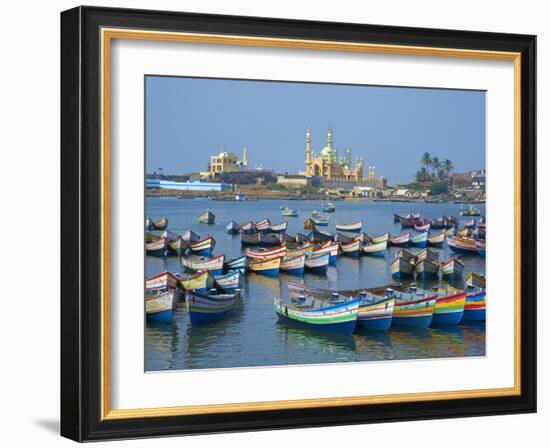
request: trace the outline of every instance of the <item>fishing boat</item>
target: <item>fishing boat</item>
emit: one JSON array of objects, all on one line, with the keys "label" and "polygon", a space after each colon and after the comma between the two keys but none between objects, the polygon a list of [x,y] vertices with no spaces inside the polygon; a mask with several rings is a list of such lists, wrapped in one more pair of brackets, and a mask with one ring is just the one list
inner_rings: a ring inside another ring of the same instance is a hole
[{"label": "fishing boat", "polygon": [[348,335],[353,333],[356,327],[359,304],[359,299],[356,298],[352,299],[342,297],[337,294],[332,300],[319,300],[318,298],[302,296],[294,298],[290,304],[283,304],[280,299],[274,298],[274,306],[280,322],[293,326],[305,328],[313,331]]},{"label": "fishing boat", "polygon": [[466,283],[467,287],[466,292],[467,294],[463,320],[466,321],[476,321],[478,322],[486,320],[486,280],[484,275],[473,272],[469,272],[466,278]]},{"label": "fishing boat", "polygon": [[467,240],[463,238],[457,237],[447,237],[447,243],[450,249],[455,252],[466,255],[480,255],[478,247],[474,241]]},{"label": "fishing boat", "polygon": [[417,259],[417,262],[415,263],[414,270],[419,278],[436,278],[438,274],[439,270],[439,264],[433,261],[428,258],[423,258],[421,259]]},{"label": "fishing boat", "polygon": [[336,242],[328,241],[330,242],[322,243],[319,247],[312,249],[312,253],[316,255],[321,255],[327,253],[329,254],[329,264],[335,265],[340,251],[340,244]]},{"label": "fishing boat", "polygon": [[224,270],[228,271],[233,270],[239,271],[240,272],[244,274],[246,267],[247,261],[247,257],[245,256],[240,256],[242,257],[235,258],[228,261],[224,263]]},{"label": "fishing boat", "polygon": [[259,233],[258,236],[258,240],[257,244],[261,246],[277,246],[281,244],[281,242],[280,238],[278,234],[266,233]]},{"label": "fishing boat", "polygon": [[214,277],[210,271],[204,271],[189,275],[181,274],[177,274],[178,284],[180,289],[184,291],[189,290],[195,290],[199,292],[206,292],[214,286]]},{"label": "fishing boat", "polygon": [[460,323],[463,318],[466,300],[466,293],[467,292],[450,287],[436,289],[438,295],[431,325],[433,326],[446,325],[455,325]]},{"label": "fishing boat", "polygon": [[208,208],[207,210],[199,215],[199,223],[203,224],[207,224],[209,225],[214,224],[215,220],[215,216]]},{"label": "fishing boat", "polygon": [[461,278],[463,273],[464,268],[464,264],[457,258],[452,258],[442,263],[440,268],[442,273],[443,277],[450,279],[457,278]]},{"label": "fishing boat", "polygon": [[411,218],[410,214],[406,215],[401,214],[397,213],[394,213],[393,215],[394,219],[394,223],[400,223],[400,222],[402,218],[406,219],[410,219]]},{"label": "fishing boat", "polygon": [[415,254],[413,255],[415,256],[417,261],[420,260],[427,259],[433,262],[439,263],[439,252],[436,251],[432,249],[427,248],[419,251]]},{"label": "fishing boat", "polygon": [[328,202],[328,203],[324,205],[323,210],[324,213],[334,213],[336,210],[336,208],[334,204],[330,202]]},{"label": "fishing boat", "polygon": [[240,290],[232,294],[220,294],[215,290],[211,290],[207,293],[201,293],[194,291],[188,291],[186,296],[189,312],[190,321],[193,325],[210,323],[218,321],[224,318],[236,309],[240,299]]},{"label": "fishing boat", "polygon": [[249,258],[256,260],[270,259],[276,257],[282,257],[287,253],[287,248],[285,245],[272,249],[262,249],[258,250],[246,249],[244,254]]},{"label": "fishing boat", "polygon": [[278,256],[270,259],[253,259],[249,260],[248,265],[248,270],[257,274],[259,274],[274,277],[278,276],[280,269],[281,259],[282,257]]},{"label": "fishing boat", "polygon": [[402,247],[407,247],[409,246],[411,233],[407,232],[403,234],[398,236],[392,237],[390,237],[390,242],[393,246]]},{"label": "fishing boat", "polygon": [[305,264],[305,269],[312,272],[321,273],[325,273],[328,267],[330,259],[330,253],[318,254],[313,253],[310,257],[306,257]]},{"label": "fishing boat", "polygon": [[446,221],[445,217],[441,215],[437,219],[433,219],[431,223],[431,228],[434,229],[444,229],[446,226]]},{"label": "fishing boat", "polygon": [[322,231],[318,229],[314,226],[310,233],[308,235],[308,241],[314,243],[323,243],[334,240],[334,236],[331,233]]},{"label": "fishing boat", "polygon": [[250,221],[248,222],[240,225],[241,234],[242,233],[249,233],[256,232],[256,227],[254,223]]},{"label": "fishing boat", "polygon": [[395,259],[391,262],[390,267],[392,277],[399,278],[407,277],[412,275],[413,273],[416,262],[416,257],[408,251],[401,250],[397,254]]},{"label": "fishing boat", "polygon": [[238,234],[240,231],[240,225],[237,223],[233,221],[232,221],[226,226],[226,230],[228,234]]},{"label": "fishing boat", "polygon": [[297,275],[301,275],[304,273],[305,259],[306,258],[305,251],[302,251],[302,253],[297,255],[293,255],[291,256],[285,255],[281,261],[280,267],[280,271],[288,274]]},{"label": "fishing boat", "polygon": [[361,242],[358,238],[348,243],[341,243],[340,246],[343,255],[354,257],[356,257],[360,255],[361,247]]},{"label": "fishing boat", "polygon": [[437,295],[435,292],[429,292],[418,289],[412,285],[405,289],[397,289],[393,287],[388,287],[372,289],[367,290],[374,294],[382,295],[387,298],[395,298],[392,321],[392,325],[413,328],[425,329],[431,324],[433,317],[433,313],[436,305]]},{"label": "fishing boat", "polygon": [[476,226],[476,220],[474,217],[474,219],[464,222],[464,228],[471,230],[475,228]]},{"label": "fishing boat", "polygon": [[438,233],[429,235],[427,237],[427,242],[429,246],[437,247],[441,247],[443,244],[445,240],[446,233],[447,232],[443,231]]},{"label": "fishing boat", "polygon": [[320,213],[316,210],[312,211],[312,215],[311,219],[312,219],[314,224],[318,226],[328,226],[329,221],[329,217]]},{"label": "fishing boat", "polygon": [[413,226],[415,231],[418,232],[428,232],[430,229],[431,225],[431,221],[427,220],[422,220],[418,219],[414,221],[414,225]]},{"label": "fishing boat", "polygon": [[282,233],[286,232],[288,224],[289,223],[285,221],[283,222],[275,225],[271,225],[269,229],[271,233]]},{"label": "fishing boat", "polygon": [[212,252],[215,247],[216,243],[215,238],[209,236],[199,241],[189,243],[188,245],[189,249],[193,254],[198,255],[209,256]]},{"label": "fishing boat", "polygon": [[308,241],[308,235],[303,234],[301,233],[297,233],[295,236],[295,242],[299,244],[307,243]]},{"label": "fishing boat", "polygon": [[259,233],[241,233],[241,246],[250,245],[256,246],[259,245]]},{"label": "fishing boat", "polygon": [[160,257],[164,257],[167,253],[167,240],[163,238],[158,239],[153,241],[149,243],[145,243],[146,254],[150,256]]},{"label": "fishing boat", "polygon": [[400,219],[400,223],[402,228],[413,228],[415,223],[415,218],[409,217],[411,218],[401,217]]},{"label": "fishing boat", "polygon": [[181,236],[182,239],[187,242],[195,242],[200,240],[200,236],[196,233],[191,230],[187,230],[182,233]]},{"label": "fishing boat", "polygon": [[335,227],[336,231],[345,232],[351,232],[356,233],[361,231],[362,225],[362,221],[360,221],[355,223],[349,224],[340,224],[336,223]]},{"label": "fishing boat", "polygon": [[202,257],[198,258],[192,258],[182,257],[181,260],[183,266],[189,270],[194,271],[210,271],[214,275],[218,275],[222,274],[223,270],[223,265],[225,256],[223,254],[213,258],[206,258]]},{"label": "fishing boat", "polygon": [[386,255],[388,240],[377,243],[367,243],[362,246],[362,250],[365,255],[370,256],[379,257],[383,257]]},{"label": "fishing boat", "polygon": [[231,270],[224,274],[220,275],[214,275],[215,281],[217,286],[227,293],[236,292],[236,290],[240,288],[241,284],[242,277],[240,272]]},{"label": "fishing boat", "polygon": [[178,235],[177,235],[166,229],[160,235],[161,238],[165,238],[168,242],[173,241],[179,238]]},{"label": "fishing boat", "polygon": [[165,291],[161,290],[145,290],[145,306],[146,318],[148,322],[169,322],[172,320],[173,314],[177,301],[176,289],[171,288]]},{"label": "fishing boat", "polygon": [[375,244],[381,243],[384,242],[388,242],[390,237],[390,233],[386,231],[386,233],[376,236],[365,235],[364,240],[364,242]]},{"label": "fishing boat", "polygon": [[279,237],[280,244],[289,243],[295,244],[295,236],[290,235],[286,233],[281,233],[276,235]]},{"label": "fishing boat", "polygon": [[174,254],[178,256],[183,256],[185,253],[188,247],[188,242],[183,239],[184,238],[178,237],[174,240],[168,241],[167,245],[169,250],[170,254]]},{"label": "fishing boat", "polygon": [[410,244],[414,246],[423,248],[427,247],[428,241],[428,233],[429,232],[425,231],[424,232],[415,234],[410,236]]},{"label": "fishing boat", "polygon": [[470,286],[473,286],[481,288],[485,288],[486,286],[486,279],[484,275],[477,273],[473,272],[469,272],[466,278],[466,284]]},{"label": "fishing boat", "polygon": [[268,231],[270,228],[271,224],[270,220],[266,218],[267,219],[264,219],[255,224],[255,226],[256,230],[261,232],[264,231]]},{"label": "fishing boat", "polygon": [[382,297],[372,294],[365,290],[361,290],[359,294],[358,324],[366,330],[385,331],[389,329],[391,325],[393,316],[393,312],[395,304],[395,297]]},{"label": "fishing boat", "polygon": [[145,279],[145,289],[149,290],[153,290],[176,289],[178,286],[178,279],[172,272],[166,271]]},{"label": "fishing boat", "polygon": [[158,230],[156,231],[166,230],[168,225],[168,219],[164,217],[159,219],[155,221],[148,217],[146,220],[145,229],[148,230]]},{"label": "fishing boat", "polygon": [[285,217],[297,217],[299,216],[299,212],[297,209],[293,209],[288,207],[283,207],[282,210],[281,215]]}]

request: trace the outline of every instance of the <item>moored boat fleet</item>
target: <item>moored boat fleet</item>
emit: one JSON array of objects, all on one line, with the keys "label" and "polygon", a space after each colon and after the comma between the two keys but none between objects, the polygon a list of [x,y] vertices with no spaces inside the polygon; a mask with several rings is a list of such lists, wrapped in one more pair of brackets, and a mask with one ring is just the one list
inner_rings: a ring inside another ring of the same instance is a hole
[{"label": "moored boat fleet", "polygon": [[[287,222],[273,223],[268,219],[243,223],[231,222],[225,226],[228,234],[240,237],[243,255],[229,260],[223,254],[213,255],[217,243],[212,235],[201,236],[189,229],[178,236],[168,230],[168,221],[165,217],[155,221],[147,219],[145,249],[147,255],[160,257],[177,256],[181,261],[182,273],[165,272],[146,279],[145,309],[148,321],[170,322],[178,301],[183,300],[191,324],[198,325],[224,319],[240,307],[244,274],[276,277],[282,274],[300,277],[309,272],[323,275],[342,256],[354,258],[368,256],[384,258],[390,246],[399,248],[389,263],[392,276],[397,279],[443,279],[463,278],[464,270],[463,256],[485,256],[486,225],[483,218],[466,222],[461,228],[456,218],[450,216],[428,219],[412,214],[394,216],[394,221],[400,223],[404,230],[400,235],[392,235],[388,232],[378,235],[363,233],[364,221],[335,224],[336,233],[332,233],[322,229],[329,220],[327,213],[334,212],[325,206],[322,212],[315,212],[304,223],[305,232],[289,235]],[[464,290],[443,286],[429,290],[418,288],[415,283],[391,285],[355,290],[324,290],[290,280],[286,282],[291,296],[286,302],[280,297],[274,298],[274,310],[280,322],[328,333],[351,334],[358,326],[367,330],[385,331],[392,326],[422,328],[485,320],[485,277],[479,274],[469,273]],[[457,255],[447,260],[440,260],[438,249],[445,244]],[[215,223],[215,215],[208,210],[199,215],[199,223],[210,224]],[[163,233],[154,234],[155,229]]]}]

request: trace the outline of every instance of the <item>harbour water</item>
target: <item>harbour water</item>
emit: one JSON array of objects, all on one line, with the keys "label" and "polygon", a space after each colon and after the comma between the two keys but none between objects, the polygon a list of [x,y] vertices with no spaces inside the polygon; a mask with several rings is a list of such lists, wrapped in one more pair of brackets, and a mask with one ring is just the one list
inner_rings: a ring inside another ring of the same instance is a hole
[{"label": "harbour water", "polygon": [[[297,278],[282,274],[277,279],[249,273],[244,278],[241,306],[229,317],[212,325],[196,326],[191,325],[183,303],[179,304],[171,324],[145,324],[145,370],[198,369],[373,361],[479,356],[485,356],[485,324],[462,324],[444,328],[421,330],[403,330],[392,328],[386,333],[359,331],[351,336],[326,336],[279,324],[273,306],[273,297],[289,298],[285,282]],[[146,204],[146,214],[153,218],[168,217],[170,231],[177,234],[190,229],[202,236],[211,235],[216,239],[215,255],[225,253],[227,259],[242,255],[240,236],[227,235],[225,227],[231,220],[241,223],[269,218],[273,224],[288,220],[288,234],[305,233],[303,222],[315,209],[321,211],[323,207],[319,201],[294,201],[266,200],[235,202],[200,199],[180,200],[172,197],[156,198],[148,197]],[[402,233],[400,224],[393,222],[393,213],[420,212],[422,217],[436,218],[443,214],[457,216],[461,206],[457,204],[375,202],[369,201],[337,201],[335,213],[330,214],[330,225],[322,229],[333,232],[335,223],[351,223],[362,219],[364,232],[375,235],[389,231],[392,235]],[[355,289],[385,285],[392,282],[389,261],[395,257],[396,248],[389,248],[385,258],[364,257],[356,258],[339,257],[336,266],[330,266],[326,275],[304,274],[305,284],[332,289]],[[146,275],[151,276],[164,271],[182,272],[183,268],[178,257],[158,258],[147,256],[145,262]],[[465,265],[464,274],[473,271],[485,274],[485,259],[477,256],[460,256]],[[198,224],[198,214],[208,208],[216,215],[215,225]],[[301,215],[296,218],[281,217],[280,205],[297,208]],[[448,259],[452,254],[446,245],[439,251],[442,259]],[[426,288],[433,286],[432,282],[417,282],[419,287]],[[449,284],[459,288],[464,287],[461,279]],[[479,205],[481,212],[485,214],[485,205]]]}]

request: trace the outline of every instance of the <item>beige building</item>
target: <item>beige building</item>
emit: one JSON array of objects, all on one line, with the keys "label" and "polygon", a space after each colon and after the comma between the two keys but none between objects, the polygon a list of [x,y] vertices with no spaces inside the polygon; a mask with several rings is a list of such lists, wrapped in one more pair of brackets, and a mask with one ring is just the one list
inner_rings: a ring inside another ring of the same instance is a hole
[{"label": "beige building", "polygon": [[248,158],[247,149],[244,147],[242,160],[239,160],[236,153],[224,151],[210,157],[210,161],[206,172],[201,172],[201,176],[211,178],[216,177],[223,173],[243,171],[247,169],[248,163]]}]

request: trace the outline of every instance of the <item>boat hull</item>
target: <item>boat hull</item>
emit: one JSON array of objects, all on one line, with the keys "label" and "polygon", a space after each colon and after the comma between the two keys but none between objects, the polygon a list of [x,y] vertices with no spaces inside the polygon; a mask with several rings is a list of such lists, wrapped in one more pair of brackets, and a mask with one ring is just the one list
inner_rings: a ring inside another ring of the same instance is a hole
[{"label": "boat hull", "polygon": [[350,335],[355,331],[356,325],[356,320],[347,322],[328,324],[323,325],[310,323],[296,320],[285,316],[285,315],[278,312],[278,316],[279,322],[283,323],[289,326],[306,329],[315,332],[320,332],[333,334]]},{"label": "boat hull", "polygon": [[428,316],[401,317],[394,316],[392,320],[392,325],[404,327],[421,329],[425,329],[429,327],[433,318],[433,314]]},{"label": "boat hull", "polygon": [[383,317],[372,319],[374,318],[364,319],[358,319],[358,325],[367,330],[374,331],[387,331],[391,327],[392,321],[392,316],[387,317]]},{"label": "boat hull", "polygon": [[485,291],[477,293],[468,294],[466,300],[464,311],[463,321],[486,321],[486,302]]},{"label": "boat hull", "polygon": [[169,309],[171,310],[167,310],[156,313],[149,313],[146,317],[148,322],[163,323],[168,323],[172,321],[173,315],[173,310]]},{"label": "boat hull", "polygon": [[431,325],[432,326],[456,325],[462,321],[464,315],[464,311],[454,311],[456,312],[437,313],[439,314],[434,313],[433,319]]}]

